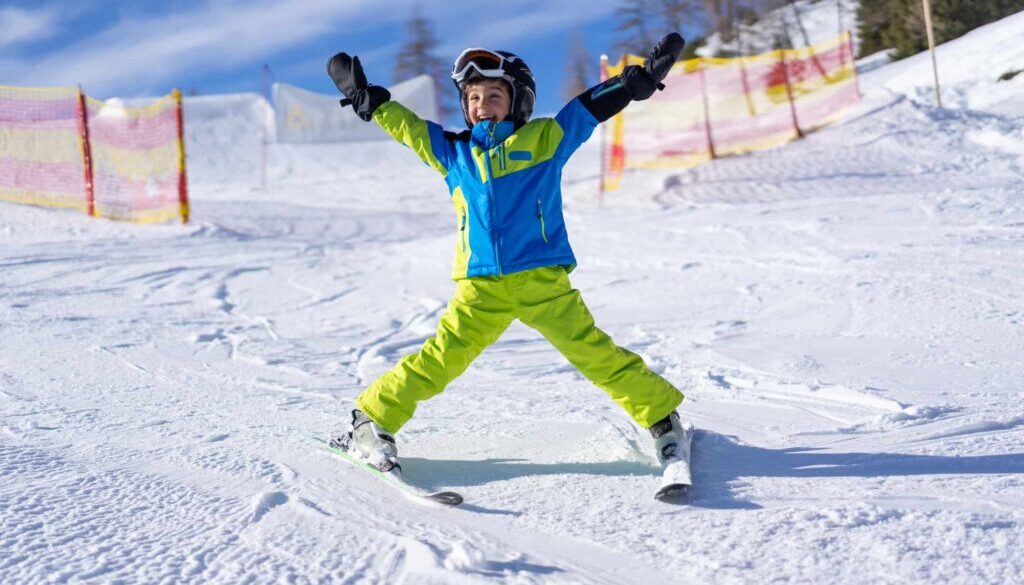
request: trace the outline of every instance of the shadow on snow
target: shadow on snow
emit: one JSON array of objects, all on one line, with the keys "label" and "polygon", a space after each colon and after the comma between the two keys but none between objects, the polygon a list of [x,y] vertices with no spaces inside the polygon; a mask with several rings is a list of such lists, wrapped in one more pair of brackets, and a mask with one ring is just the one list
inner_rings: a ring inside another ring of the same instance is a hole
[{"label": "shadow on snow", "polygon": [[[691,496],[691,504],[698,507],[734,509],[756,509],[762,506],[736,496],[732,488],[739,482],[760,477],[784,478],[889,477],[929,475],[1024,474],[1024,453],[972,456],[921,455],[893,453],[837,452],[811,447],[797,447],[774,449],[741,444],[735,438],[708,431],[698,430],[694,438],[693,457],[694,490]],[[580,463],[533,463],[523,459],[437,460],[418,458],[402,458],[408,476],[421,485],[460,487],[473,486],[525,477],[560,475],[621,476],[652,476],[651,495],[655,491],[659,469],[655,463],[629,460]],[[480,508],[481,512],[496,513],[502,512]]]}]

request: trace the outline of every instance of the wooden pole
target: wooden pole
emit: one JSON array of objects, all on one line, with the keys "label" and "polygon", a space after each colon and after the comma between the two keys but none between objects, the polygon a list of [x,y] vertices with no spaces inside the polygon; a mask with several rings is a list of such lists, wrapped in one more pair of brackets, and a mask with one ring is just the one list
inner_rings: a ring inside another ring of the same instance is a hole
[{"label": "wooden pole", "polygon": [[83,165],[86,195],[87,213],[90,217],[95,217],[95,201],[94,178],[88,122],[88,114],[86,97],[79,85],[78,90],[79,103],[78,101],[79,127],[80,137],[83,155]]},{"label": "wooden pole", "polygon": [[701,90],[702,102],[708,151],[710,159],[717,158],[713,137],[709,100],[705,75],[705,64],[702,59],[698,64],[698,72]]},{"label": "wooden pole", "polygon": [[853,35],[846,31],[846,49],[850,57],[853,74],[856,85],[856,89],[858,98],[859,100],[862,96],[859,83],[859,77],[857,74],[853,49],[852,36]]},{"label": "wooden pole", "polygon": [[930,4],[930,0],[923,0],[924,11],[927,37],[933,65],[933,73],[935,85],[935,91],[937,106],[942,109],[939,79],[937,69],[937,62],[934,41],[933,27],[932,22]]},{"label": "wooden pole", "polygon": [[186,162],[183,129],[183,116],[182,93],[178,88],[171,91],[175,101],[179,154],[178,160],[179,170],[179,179],[178,184],[180,212],[182,223],[188,223],[190,214],[188,201],[187,188]]},{"label": "wooden pole", "polygon": [[843,19],[843,5],[842,7],[843,0],[837,0],[838,31],[837,31],[840,36],[844,32]]},{"label": "wooden pole", "polygon": [[788,65],[785,56],[785,49],[779,49],[780,61],[780,65],[785,78],[786,91],[787,97],[790,107],[792,123],[795,131],[798,138],[802,138],[803,134],[800,128],[799,124],[791,82],[788,69]]}]

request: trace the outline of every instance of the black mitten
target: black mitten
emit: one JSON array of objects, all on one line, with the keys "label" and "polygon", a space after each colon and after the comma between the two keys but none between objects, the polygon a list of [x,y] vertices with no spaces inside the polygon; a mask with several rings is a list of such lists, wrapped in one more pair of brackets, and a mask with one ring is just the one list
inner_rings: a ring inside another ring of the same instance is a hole
[{"label": "black mitten", "polygon": [[327,72],[341,93],[345,95],[345,99],[339,100],[342,107],[351,105],[359,117],[365,121],[371,121],[375,110],[382,104],[390,100],[390,94],[386,88],[368,84],[358,57],[351,57],[347,53],[341,52],[332,57],[327,64]]},{"label": "black mitten", "polygon": [[635,65],[631,65],[624,68],[620,76],[622,82],[626,92],[631,100],[641,101],[650,98],[656,90],[664,87],[640,66]]},{"label": "black mitten", "polygon": [[672,32],[661,39],[645,60],[643,67],[646,72],[659,83],[667,76],[671,68],[679,59],[685,47],[685,41],[678,33]]},{"label": "black mitten", "polygon": [[633,100],[639,101],[647,99],[653,95],[654,91],[664,89],[664,85],[660,82],[668,75],[671,68],[681,55],[685,44],[684,39],[677,33],[673,32],[662,38],[647,57],[642,67],[633,65],[625,68],[621,74],[621,78],[627,92]]}]

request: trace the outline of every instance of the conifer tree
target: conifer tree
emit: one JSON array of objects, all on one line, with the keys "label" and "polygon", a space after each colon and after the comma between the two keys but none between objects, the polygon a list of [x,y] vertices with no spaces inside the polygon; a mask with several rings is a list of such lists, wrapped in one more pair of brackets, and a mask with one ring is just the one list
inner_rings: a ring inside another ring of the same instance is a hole
[{"label": "conifer tree", "polygon": [[686,30],[699,30],[706,31],[707,23],[703,0],[659,0],[661,14],[667,27],[665,31],[659,31],[659,36],[670,31],[682,32]]},{"label": "conifer tree", "polygon": [[616,49],[619,54],[611,57],[612,61],[616,61],[621,54],[635,54],[642,55],[649,51],[656,41],[652,19],[652,9],[655,5],[653,0],[624,0],[615,11],[615,17],[617,21],[616,31],[618,35]]},{"label": "conifer tree", "polygon": [[433,77],[435,84],[435,92],[441,119],[446,119],[456,112],[451,105],[447,72],[443,60],[436,55],[438,45],[430,21],[422,15],[419,4],[413,10],[406,26],[405,39],[399,50],[392,77],[396,83],[424,74]]},{"label": "conifer tree", "polygon": [[883,32],[891,19],[890,10],[892,4],[890,0],[860,0],[860,4],[857,12],[858,34],[860,41],[860,57],[867,56],[888,48],[883,42]]},{"label": "conifer tree", "polygon": [[661,37],[673,31],[688,34],[692,31],[706,31],[710,22],[717,23],[718,21],[709,17],[709,5],[735,2],[739,0],[624,0],[615,11],[618,37],[616,49],[620,54],[611,56],[614,61],[623,53],[645,55]]},{"label": "conifer tree", "polygon": [[[866,56],[885,49],[894,49],[896,59],[912,55],[926,49],[927,43],[921,0],[861,0],[857,15],[859,24],[860,56]],[[1024,9],[1024,0],[932,0],[931,4],[936,43],[942,43],[958,37],[976,28],[1018,12]]]},{"label": "conifer tree", "polygon": [[578,31],[571,36],[568,49],[567,72],[563,89],[563,97],[566,101],[571,100],[597,83],[598,61],[592,59],[582,36]]}]

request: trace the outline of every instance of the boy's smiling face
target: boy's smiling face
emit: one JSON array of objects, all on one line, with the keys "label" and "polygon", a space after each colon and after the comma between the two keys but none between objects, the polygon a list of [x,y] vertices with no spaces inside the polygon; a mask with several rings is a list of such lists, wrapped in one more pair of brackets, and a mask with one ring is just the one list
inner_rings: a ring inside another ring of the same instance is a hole
[{"label": "boy's smiling face", "polygon": [[485,79],[472,82],[466,86],[465,95],[467,102],[467,111],[470,121],[474,125],[484,120],[490,120],[494,123],[500,122],[509,116],[511,104],[511,98],[506,82],[498,79]]}]

